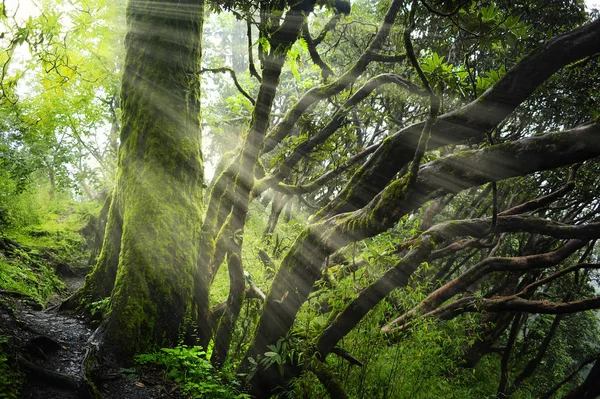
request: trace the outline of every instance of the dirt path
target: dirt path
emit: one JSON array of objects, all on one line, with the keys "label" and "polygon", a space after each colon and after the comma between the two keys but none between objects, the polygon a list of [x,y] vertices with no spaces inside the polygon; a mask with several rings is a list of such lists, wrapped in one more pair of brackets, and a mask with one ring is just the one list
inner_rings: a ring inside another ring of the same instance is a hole
[{"label": "dirt path", "polygon": [[[75,316],[61,315],[54,312],[35,311],[20,301],[18,312],[20,320],[31,335],[25,345],[27,359],[24,354],[20,362],[21,366],[26,369],[28,378],[22,389],[21,397],[25,399],[52,398],[79,398],[85,395],[82,365],[86,354],[89,349],[88,340],[93,331],[87,326],[82,319]],[[48,370],[48,374],[43,373]]]},{"label": "dirt path", "polygon": [[[97,398],[116,399],[173,398],[164,388],[160,379],[137,375],[134,371],[103,365],[86,374],[87,365],[94,364],[93,347],[89,339],[93,331],[82,316],[58,313],[54,310],[45,311],[37,309],[24,298],[10,298],[3,294],[0,303],[0,333],[10,334],[11,342],[16,349],[16,358],[20,370],[26,377],[20,397],[24,399],[74,399]],[[81,283],[81,278],[67,281],[71,289],[77,288]],[[95,391],[86,379],[90,374],[94,380]],[[58,302],[58,297],[53,302]]]}]

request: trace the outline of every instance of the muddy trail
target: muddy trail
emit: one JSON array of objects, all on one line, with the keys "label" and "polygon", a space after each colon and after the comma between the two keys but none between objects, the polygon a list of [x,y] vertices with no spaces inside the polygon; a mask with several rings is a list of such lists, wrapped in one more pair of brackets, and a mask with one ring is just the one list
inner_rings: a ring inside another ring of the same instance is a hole
[{"label": "muddy trail", "polygon": [[[0,291],[0,335],[9,337],[8,344],[11,348],[17,369],[23,377],[23,383],[20,398],[29,399],[70,399],[101,398],[112,399],[173,398],[177,397],[177,387],[165,385],[161,371],[149,372],[145,375],[139,374],[136,370],[100,363],[96,357],[92,336],[94,328],[84,316],[72,313],[58,312],[59,304],[62,298],[55,298],[45,311],[26,297],[22,297],[13,293]],[[84,277],[71,277],[65,280],[71,293],[82,284]]]}]

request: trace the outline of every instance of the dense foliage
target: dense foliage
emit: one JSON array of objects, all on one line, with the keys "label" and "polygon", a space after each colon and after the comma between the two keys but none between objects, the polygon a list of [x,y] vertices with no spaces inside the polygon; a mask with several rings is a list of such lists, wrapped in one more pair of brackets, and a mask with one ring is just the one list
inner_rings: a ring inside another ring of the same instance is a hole
[{"label": "dense foliage", "polygon": [[[23,294],[42,304],[65,287],[56,276],[57,265],[96,266],[82,287],[62,307],[92,315],[104,332],[100,352],[126,363],[136,354],[133,376],[155,367],[190,397],[269,397],[273,394],[302,398],[441,397],[583,397],[597,392],[589,379],[600,366],[599,281],[599,177],[600,20],[581,0],[525,1],[243,1],[208,2],[203,16],[201,2],[186,3],[183,11],[169,1],[114,2],[83,1],[40,1],[30,18],[5,3],[1,4],[0,195],[0,289]],[[14,381],[8,358],[0,354],[0,373]],[[197,115],[202,103],[202,133]],[[125,17],[131,28],[125,41]]]}]

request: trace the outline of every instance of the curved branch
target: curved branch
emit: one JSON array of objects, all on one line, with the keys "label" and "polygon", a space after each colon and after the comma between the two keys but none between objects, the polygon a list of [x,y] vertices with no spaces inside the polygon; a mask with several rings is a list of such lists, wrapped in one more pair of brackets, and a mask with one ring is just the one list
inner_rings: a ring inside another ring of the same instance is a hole
[{"label": "curved branch", "polygon": [[600,309],[600,297],[598,297],[568,302],[554,302],[538,300],[528,300],[515,296],[511,296],[506,298],[496,298],[486,299],[475,305],[475,311],[501,312],[510,311],[519,311],[540,314],[571,314],[587,310]]},{"label": "curved branch", "polygon": [[496,257],[488,258],[473,267],[458,277],[437,289],[412,309],[392,321],[382,328],[382,332],[388,332],[392,330],[392,326],[397,324],[404,325],[414,317],[420,314],[428,314],[432,312],[442,304],[491,273],[503,271],[526,271],[537,269],[546,268],[555,265],[564,260],[576,251],[584,246],[588,242],[577,240],[571,240],[556,250],[548,253],[510,258],[504,258]]},{"label": "curved branch", "polygon": [[[494,311],[495,310],[482,309],[480,299],[472,296],[468,296],[457,300],[445,306],[422,315],[421,318],[437,318],[443,320],[449,320],[461,314],[469,312],[474,312],[480,310]],[[582,268],[589,269],[600,269],[600,264],[580,264],[562,270],[539,282],[533,283],[518,293],[510,296],[491,298],[500,302],[504,300],[509,300],[514,297],[528,297],[532,295],[534,291],[529,287],[537,287],[545,284],[565,274]],[[408,322],[393,329],[388,329],[384,332],[392,332],[404,329],[411,324]]]},{"label": "curved branch", "polygon": [[[495,85],[484,93],[474,101],[459,109],[440,116],[433,128],[431,138],[428,144],[430,149],[481,137],[508,116],[546,80],[565,65],[600,52],[600,19],[579,28],[557,36],[547,41],[520,61]],[[405,128],[391,136],[384,144],[356,174],[340,194],[321,214],[323,218],[337,214],[351,211],[364,206],[391,181],[398,171],[411,161],[425,121]]]},{"label": "curved branch", "polygon": [[366,148],[359,153],[347,159],[344,163],[333,169],[326,172],[316,179],[306,184],[294,186],[280,183],[272,187],[276,190],[292,195],[296,195],[303,194],[314,191],[322,187],[330,181],[341,174],[351,166],[356,164],[375,151],[382,144],[380,143],[376,143]]},{"label": "curved branch", "polygon": [[324,329],[317,342],[317,350],[322,359],[336,346],[340,339],[344,337],[371,309],[397,287],[407,285],[411,275],[416,271],[420,264],[426,260],[435,246],[433,237],[428,234],[423,234],[419,239],[419,244],[394,266],[372,284],[363,290],[336,318],[334,322]]},{"label": "curved branch", "polygon": [[302,29],[302,37],[306,40],[310,56],[314,64],[321,68],[321,74],[323,81],[327,81],[328,77],[335,75],[333,71],[325,61],[321,57],[316,48],[316,45],[310,34],[308,24],[304,23]]},{"label": "curved branch", "polygon": [[323,143],[330,137],[345,123],[348,112],[357,104],[366,98],[376,89],[382,85],[393,83],[403,87],[413,93],[422,94],[421,90],[409,81],[395,74],[388,73],[376,76],[368,81],[338,109],[332,117],[328,124],[312,137],[298,145],[285,159],[270,176],[257,183],[254,192],[255,196],[266,189],[289,176],[294,166],[317,146]]},{"label": "curved branch", "polygon": [[545,196],[543,196],[516,206],[499,213],[498,216],[522,214],[524,213],[533,211],[550,204],[571,190],[576,186],[574,181],[577,170],[581,165],[574,165],[571,169],[568,179],[565,185],[556,191]]},{"label": "curved branch", "polygon": [[249,95],[243,88],[239,83],[235,72],[232,68],[228,67],[222,67],[218,68],[204,68],[200,71],[203,73],[205,72],[222,73],[229,73],[233,80],[236,87],[240,93],[250,101],[252,105],[256,105],[256,100]]},{"label": "curved branch", "polygon": [[355,81],[366,69],[368,65],[372,60],[372,54],[377,53],[381,48],[388,36],[401,7],[403,2],[399,0],[393,0],[375,37],[368,47],[362,54],[356,63],[345,73],[333,82],[328,84],[312,88],[306,92],[286,114],[284,118],[268,133],[263,151],[263,154],[272,151],[292,130],[298,120],[310,106],[342,91]]},{"label": "curved branch", "polygon": [[314,45],[317,46],[324,40],[328,32],[334,29],[339,21],[341,17],[341,14],[336,14],[330,19],[324,27],[319,34],[313,41]]}]

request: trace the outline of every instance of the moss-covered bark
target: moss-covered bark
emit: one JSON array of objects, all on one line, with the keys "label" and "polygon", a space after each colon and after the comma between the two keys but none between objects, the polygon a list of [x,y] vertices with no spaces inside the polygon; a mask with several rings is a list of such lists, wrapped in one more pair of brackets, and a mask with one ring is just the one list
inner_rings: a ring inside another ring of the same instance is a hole
[{"label": "moss-covered bark", "polygon": [[[201,151],[200,114],[200,85],[199,81],[203,8],[203,1],[129,1],[127,9],[128,33],[126,39],[126,57],[122,88],[122,119],[121,142],[115,199],[120,206],[122,218],[122,234],[108,234],[105,243],[107,255],[114,257],[116,247],[107,242],[111,236],[120,237],[120,250],[108,314],[101,328],[100,343],[124,360],[134,353],[159,345],[174,344],[185,327],[196,320],[199,308],[193,293],[208,289],[198,285],[196,270],[201,222],[203,167]],[[106,232],[118,221],[118,212],[111,212]],[[113,277],[97,269],[90,281],[104,277],[108,279]]]}]

